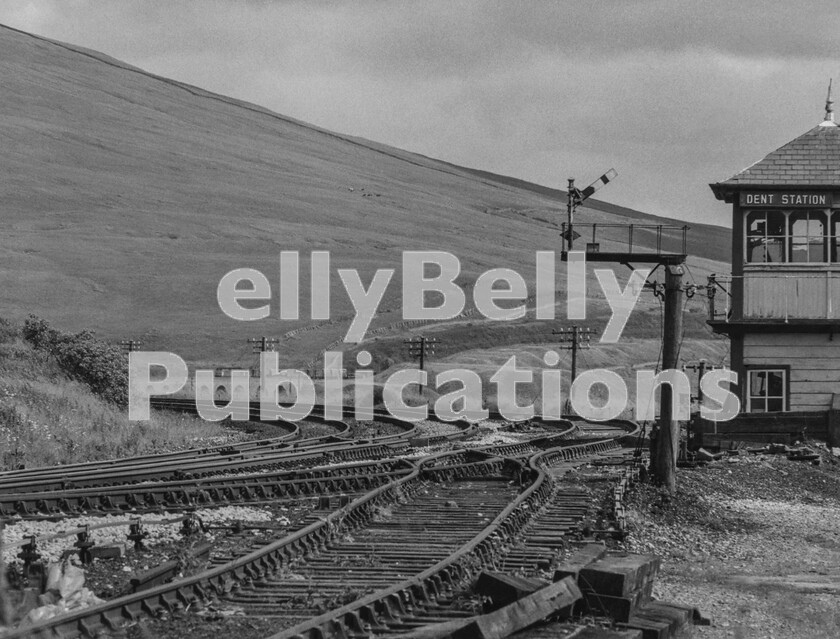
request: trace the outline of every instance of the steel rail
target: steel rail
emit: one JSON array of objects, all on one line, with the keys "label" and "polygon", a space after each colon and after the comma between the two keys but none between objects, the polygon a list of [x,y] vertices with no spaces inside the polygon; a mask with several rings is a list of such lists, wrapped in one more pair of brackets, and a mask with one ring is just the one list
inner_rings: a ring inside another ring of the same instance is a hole
[{"label": "steel rail", "polygon": [[199,603],[214,594],[220,595],[231,590],[240,582],[248,582],[278,570],[303,553],[315,552],[337,536],[362,526],[374,516],[374,506],[396,499],[400,492],[415,488],[421,477],[448,479],[458,476],[476,476],[489,472],[519,472],[522,479],[535,474],[529,486],[470,542],[446,559],[416,576],[291,629],[277,636],[324,637],[338,628],[362,628],[364,624],[405,611],[404,603],[417,599],[427,600],[445,584],[460,583],[471,570],[468,564],[485,564],[492,558],[495,548],[521,528],[535,510],[531,505],[547,498],[551,488],[542,464],[578,459],[619,446],[613,439],[545,450],[532,456],[528,463],[531,473],[522,472],[524,465],[516,460],[493,457],[491,452],[476,451],[472,454],[485,455],[485,460],[458,465],[436,464],[454,453],[437,453],[411,465],[408,473],[359,497],[346,506],[296,532],[224,565],[178,581],[57,617],[29,628],[16,630],[6,635],[9,639],[21,637],[66,637],[82,635],[92,637],[102,629],[116,629],[123,621],[136,619],[140,614],[153,614],[159,608],[172,610]]},{"label": "steel rail", "polygon": [[[352,459],[377,459],[386,464],[394,464],[393,447],[355,444],[345,447],[307,451],[277,460],[273,458],[256,463],[246,459],[226,462],[225,473],[213,472],[212,466],[199,475],[180,473],[180,479],[139,483],[146,476],[136,470],[132,479],[138,483],[56,490],[38,490],[30,492],[3,491],[0,495],[0,515],[32,516],[95,511],[102,512],[150,511],[167,508],[242,502],[253,503],[267,499],[358,488],[361,480],[355,475],[342,477],[341,472],[358,470],[368,464],[334,466],[336,462]],[[576,425],[554,436],[537,438],[518,444],[482,447],[478,449],[508,456],[525,457],[536,450],[566,444],[577,429]],[[309,465],[310,470],[306,472],[287,470],[289,463]],[[463,451],[450,459],[457,464],[469,452]],[[630,422],[614,422],[616,428],[634,427]],[[382,467],[374,464],[372,477],[376,478]],[[326,464],[334,464],[329,469],[319,470]],[[240,474],[229,474],[235,468]]]},{"label": "steel rail", "polygon": [[[403,428],[404,432],[357,440],[339,439],[329,436],[317,439],[278,443],[268,440],[259,440],[256,445],[230,446],[215,449],[216,454],[205,455],[205,449],[192,449],[196,456],[191,463],[187,454],[181,459],[166,459],[162,465],[154,458],[128,458],[116,464],[112,460],[46,469],[10,471],[0,481],[0,514],[4,511],[2,494],[25,492],[49,492],[84,487],[107,487],[161,480],[190,480],[226,473],[246,473],[305,465],[309,466],[324,462],[346,461],[383,457],[397,449],[417,444],[416,426],[381,413],[374,413],[376,421],[387,421]],[[422,439],[422,444],[438,444],[467,438],[477,430],[477,426],[461,421],[458,432]],[[350,426],[342,422],[345,432]]]},{"label": "steel rail", "polygon": [[347,506],[331,513],[323,519],[272,543],[224,565],[181,580],[174,584],[163,585],[132,595],[128,595],[94,606],[56,617],[40,624],[16,630],[4,635],[5,639],[25,637],[65,637],[82,635],[92,637],[100,630],[117,628],[121,621],[134,619],[143,614],[153,614],[158,607],[171,609],[205,599],[213,592],[220,594],[230,590],[237,581],[255,578],[265,573],[277,570],[297,556],[324,546],[343,525],[342,530],[360,525],[373,515],[373,506],[386,495],[395,495],[397,489],[417,479],[420,473],[419,465],[410,464],[412,470],[406,475],[377,488],[354,500]]},{"label": "steel rail", "polygon": [[544,451],[531,457],[527,463],[535,476],[529,486],[475,538],[444,560],[418,574],[390,587],[367,596],[271,636],[270,639],[321,639],[350,636],[354,633],[367,633],[373,628],[386,628],[388,621],[407,614],[407,610],[433,601],[445,591],[451,591],[463,584],[482,567],[492,564],[492,559],[502,546],[514,537],[548,497],[551,491],[550,479],[542,464],[578,459],[619,446],[613,440],[604,440]]},{"label": "steel rail", "polygon": [[234,471],[253,470],[255,466],[271,466],[279,460],[297,455],[304,451],[314,453],[319,451],[328,452],[356,446],[359,441],[372,445],[406,442],[415,434],[416,426],[392,419],[388,420],[404,429],[402,433],[361,440],[349,440],[350,426],[344,422],[332,422],[341,426],[336,434],[290,442],[283,438],[265,439],[237,444],[116,460],[108,460],[55,467],[10,471],[0,474],[0,492],[32,492],[38,485],[43,490],[59,490],[64,488],[86,486],[106,486],[110,484],[127,483],[165,478],[216,473],[226,470]]},{"label": "steel rail", "polygon": [[404,472],[401,468],[412,463],[399,457],[372,461],[329,465],[319,465],[308,470],[283,470],[232,476],[226,475],[198,479],[151,483],[103,488],[83,488],[52,492],[0,494],[0,516],[92,512],[129,512],[154,511],[176,507],[184,508],[215,504],[255,503],[271,499],[323,494],[329,492],[344,491],[367,487],[373,482],[381,482],[391,475]]}]

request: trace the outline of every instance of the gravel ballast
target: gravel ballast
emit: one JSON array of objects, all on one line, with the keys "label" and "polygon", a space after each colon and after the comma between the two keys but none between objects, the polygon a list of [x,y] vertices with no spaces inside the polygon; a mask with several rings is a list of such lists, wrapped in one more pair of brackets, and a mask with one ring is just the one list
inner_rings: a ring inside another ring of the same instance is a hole
[{"label": "gravel ballast", "polygon": [[654,597],[698,607],[712,621],[712,625],[695,627],[695,636],[719,639],[734,637],[747,639],[830,638],[838,637],[838,603],[840,595],[840,464],[826,453],[821,466],[787,459],[783,456],[743,455],[711,463],[707,468],[678,471],[678,492],[670,498],[651,486],[642,486],[631,498],[628,514],[631,532],[626,545],[633,552],[654,552],[663,558],[662,573],[654,589]]}]

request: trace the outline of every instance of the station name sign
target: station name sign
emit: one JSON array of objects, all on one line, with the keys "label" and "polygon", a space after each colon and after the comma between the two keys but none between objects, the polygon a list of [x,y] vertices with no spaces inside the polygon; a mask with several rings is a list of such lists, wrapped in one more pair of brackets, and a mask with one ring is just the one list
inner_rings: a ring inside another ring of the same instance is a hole
[{"label": "station name sign", "polygon": [[769,206],[792,207],[828,207],[833,205],[834,200],[833,193],[824,191],[818,192],[796,192],[775,191],[771,192],[740,192],[740,206]]}]

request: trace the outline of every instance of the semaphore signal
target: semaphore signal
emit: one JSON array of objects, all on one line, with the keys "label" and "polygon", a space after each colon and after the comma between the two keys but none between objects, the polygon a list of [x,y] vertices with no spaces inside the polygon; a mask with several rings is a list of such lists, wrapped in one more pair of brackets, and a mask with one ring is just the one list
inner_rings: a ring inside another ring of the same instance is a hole
[{"label": "semaphore signal", "polygon": [[573,221],[575,208],[581,204],[599,189],[614,179],[617,175],[616,169],[611,169],[604,174],[582,191],[576,188],[574,184],[575,178],[568,178],[567,204],[568,226],[564,234],[564,238],[567,243],[567,250],[571,251],[573,247],[573,240],[581,236],[573,231]]}]

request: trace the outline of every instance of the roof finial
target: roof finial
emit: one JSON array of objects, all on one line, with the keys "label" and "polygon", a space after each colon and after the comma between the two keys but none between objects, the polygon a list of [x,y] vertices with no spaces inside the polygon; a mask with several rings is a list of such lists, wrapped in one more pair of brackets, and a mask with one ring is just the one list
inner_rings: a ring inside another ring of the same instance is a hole
[{"label": "roof finial", "polygon": [[831,93],[832,79],[830,79],[829,83],[825,109],[826,113],[824,121],[834,123],[833,102],[831,98]]}]

